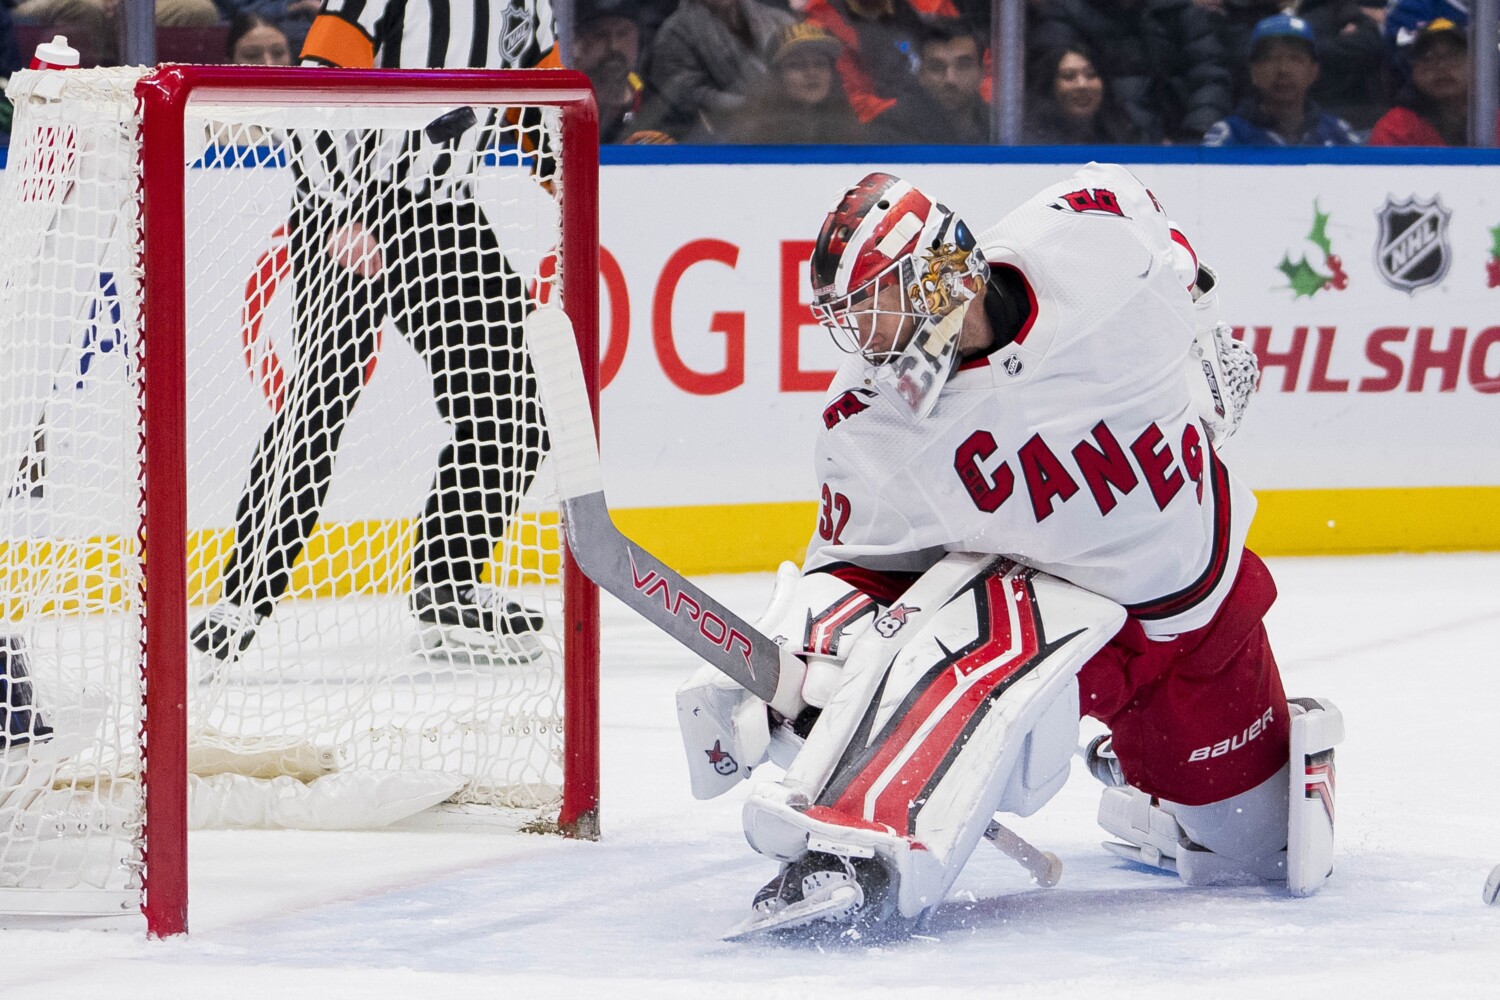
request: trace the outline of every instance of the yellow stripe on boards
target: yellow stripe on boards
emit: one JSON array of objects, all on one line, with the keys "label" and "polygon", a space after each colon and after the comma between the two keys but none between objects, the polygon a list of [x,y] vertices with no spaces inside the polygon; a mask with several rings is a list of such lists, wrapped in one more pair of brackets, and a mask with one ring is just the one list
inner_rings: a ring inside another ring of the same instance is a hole
[{"label": "yellow stripe on boards", "polygon": [[[1261,491],[1248,545],[1265,556],[1369,554],[1383,552],[1500,550],[1500,486]],[[817,518],[815,503],[755,504],[627,509],[613,513],[620,531],[682,573],[692,574],[772,571],[781,560],[800,561]],[[121,538],[90,538],[78,540],[32,539],[0,541],[0,622],[31,616],[86,613],[121,608],[134,600],[136,584],[127,577],[135,549]],[[414,527],[410,519],[319,525],[294,568],[288,597],[325,597],[403,592],[407,587]],[[508,567],[502,588],[557,579],[560,564],[557,516],[528,513],[516,518],[492,565]],[[190,602],[196,605],[217,599],[222,567],[233,538],[228,528],[190,532],[188,574]]]},{"label": "yellow stripe on boards", "polygon": [[[1270,556],[1359,554],[1394,552],[1500,550],[1500,487],[1426,487],[1261,491],[1248,545],[1260,554]],[[614,518],[624,533],[678,570],[688,574],[770,571],[782,560],[800,562],[816,522],[817,506],[813,502],[618,510]]]},{"label": "yellow stripe on boards", "polygon": [[[18,621],[24,618],[123,610],[134,605],[138,585],[129,575],[137,561],[135,543],[122,537],[105,538],[0,540],[0,621]],[[320,598],[360,594],[402,593],[408,586],[415,523],[410,520],[370,521],[318,525],[293,568],[287,598]],[[557,580],[560,572],[560,541],[557,515],[528,512],[514,518],[485,579],[504,566],[505,580],[493,581],[510,588]],[[234,540],[231,528],[191,531],[187,543],[187,575],[189,604],[203,605],[220,597],[222,570]]]},{"label": "yellow stripe on boards", "polygon": [[1248,545],[1262,555],[1330,555],[1399,552],[1500,550],[1500,486],[1257,491],[1258,507]]},{"label": "yellow stripe on boards", "polygon": [[129,569],[133,562],[133,545],[127,546],[124,537],[78,539],[23,539],[0,541],[0,621],[13,622],[32,616],[49,616],[97,612],[125,605],[130,584],[129,600],[134,598],[134,584],[130,582]]},{"label": "yellow stripe on boards", "polygon": [[811,502],[629,509],[614,511],[615,522],[623,533],[682,574],[772,571],[782,560],[789,560],[800,564],[816,523],[817,506]]}]

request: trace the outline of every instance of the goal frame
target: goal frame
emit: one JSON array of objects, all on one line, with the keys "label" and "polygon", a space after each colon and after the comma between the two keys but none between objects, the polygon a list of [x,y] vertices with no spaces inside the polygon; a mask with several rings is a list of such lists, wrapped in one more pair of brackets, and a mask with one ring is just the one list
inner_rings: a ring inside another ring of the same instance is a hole
[{"label": "goal frame", "polygon": [[[207,99],[217,104],[342,104],[350,106],[445,103],[528,104],[560,109],[563,176],[568,187],[561,201],[562,306],[573,322],[597,427],[598,289],[598,123],[592,88],[583,74],[565,70],[372,70],[170,65],[143,77],[134,88],[141,115],[141,236],[136,264],[140,278],[144,517],[142,527],[144,633],[140,666],[144,704],[141,781],[145,802],[142,907],[149,936],[162,937],[187,932],[188,685],[187,620],[186,150],[184,118],[190,99]],[[557,825],[565,836],[594,839],[599,835],[598,592],[562,546],[562,584],[565,610],[563,795]]]}]

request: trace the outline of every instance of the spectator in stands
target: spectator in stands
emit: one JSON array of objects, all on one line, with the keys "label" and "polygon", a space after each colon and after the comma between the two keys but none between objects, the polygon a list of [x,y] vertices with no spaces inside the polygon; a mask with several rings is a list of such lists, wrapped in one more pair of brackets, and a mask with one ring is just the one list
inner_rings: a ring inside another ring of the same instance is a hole
[{"label": "spectator in stands", "polygon": [[[13,6],[17,21],[47,25],[50,31],[67,35],[71,44],[80,51],[81,65],[112,65],[119,59],[119,25],[122,0],[21,0]],[[212,0],[156,0],[155,19],[158,27],[204,27],[220,24],[220,16]]]},{"label": "spectator in stands", "polygon": [[230,64],[287,66],[291,64],[291,47],[287,36],[278,26],[258,14],[244,13],[234,17],[226,41],[226,56]]},{"label": "spectator in stands", "polygon": [[1424,27],[1440,19],[1446,20],[1461,30],[1467,29],[1469,18],[1469,0],[1393,0],[1388,4],[1382,30],[1387,53],[1399,66],[1404,77],[1407,59],[1413,42]]},{"label": "spectator in stands", "polygon": [[1396,105],[1375,124],[1368,143],[1373,146],[1466,146],[1468,138],[1468,103],[1471,73],[1466,30],[1447,18],[1437,18],[1409,35],[1405,56],[1410,68],[1410,78],[1398,95]]},{"label": "spectator in stands", "polygon": [[9,7],[6,3],[0,0],[0,77],[8,78],[10,74],[21,68],[25,64],[14,35]]},{"label": "spectator in stands", "polygon": [[1144,142],[1144,135],[1113,99],[1107,82],[1098,72],[1093,54],[1081,48],[1054,48],[1042,52],[1032,60],[1027,73],[1028,87],[1024,141],[1029,144],[1052,145],[1095,144],[1131,144]]},{"label": "spectator in stands", "polygon": [[1253,96],[1248,73],[1248,59],[1253,29],[1262,19],[1281,13],[1295,14],[1310,25],[1317,50],[1320,72],[1311,96],[1330,113],[1351,121],[1357,128],[1368,129],[1383,109],[1381,76],[1385,53],[1380,36],[1380,23],[1384,15],[1384,0],[1223,0],[1217,13],[1225,51],[1234,69],[1235,95],[1240,102]]},{"label": "spectator in stands", "polygon": [[[923,16],[910,0],[809,0],[805,13],[807,21],[818,24],[841,41],[844,48],[837,65],[845,89],[860,121],[869,123],[919,87],[915,72],[916,54],[925,32]],[[954,18],[957,13],[950,0],[923,0],[929,16]]]},{"label": "spectator in stands", "polygon": [[855,144],[865,141],[864,131],[852,109],[834,65],[842,49],[840,42],[816,24],[797,22],[782,28],[768,52],[772,70],[766,87],[743,105],[726,134],[726,141],[747,144]]},{"label": "spectator in stands", "polygon": [[[240,14],[233,20],[226,37],[225,58],[229,64],[283,66],[291,65],[291,52],[287,38],[280,28],[256,14]],[[243,151],[263,147],[282,147],[285,143],[285,134],[279,130],[246,123],[217,122],[208,127],[209,145],[226,151],[218,162],[225,164],[249,164],[259,162],[257,154]]]},{"label": "spectator in stands", "polygon": [[[987,42],[990,37],[992,17],[995,13],[993,0],[950,0],[959,20],[963,22],[970,34]],[[1028,6],[1044,4],[1047,0],[1026,0]],[[919,1],[915,5],[920,12],[925,12]],[[935,9],[932,14],[941,16]]]},{"label": "spectator in stands", "polygon": [[779,30],[794,20],[788,12],[757,0],[682,0],[674,13],[662,25],[655,40],[647,71],[648,81],[670,106],[664,122],[665,130],[680,140],[690,135],[711,139],[720,132],[751,91],[765,85],[768,69],[763,54]]},{"label": "spectator in stands", "polygon": [[82,65],[89,66],[111,61],[117,48],[113,25],[106,15],[103,0],[4,0],[12,9],[14,22],[20,24],[44,26],[47,39],[56,34],[65,35],[72,46],[80,51]]},{"label": "spectator in stands", "polygon": [[1345,121],[1323,111],[1308,95],[1320,72],[1312,29],[1302,18],[1278,13],[1259,22],[1251,33],[1248,66],[1252,92],[1232,115],[1214,124],[1203,137],[1204,146],[1266,145],[1335,146],[1359,145],[1360,138]]},{"label": "spectator in stands", "polygon": [[18,69],[23,65],[20,53],[12,30],[10,10],[5,3],[0,2],[0,146],[8,145],[12,119],[12,106],[9,101],[3,94],[4,87],[11,73]]},{"label": "spectator in stands", "polygon": [[658,132],[663,109],[660,101],[648,95],[646,86],[638,73],[639,43],[638,6],[630,0],[583,0],[574,8],[573,67],[587,75],[594,88],[598,107],[601,143],[632,143],[647,140],[639,134],[647,131]]},{"label": "spectator in stands", "polygon": [[894,106],[877,116],[870,124],[872,141],[884,144],[909,143],[938,144],[984,144],[990,141],[990,109],[981,91],[985,79],[984,47],[961,19],[937,18],[927,23],[918,48],[917,87],[898,99]]},{"label": "spectator in stands", "polygon": [[1383,78],[1386,57],[1380,30],[1385,16],[1383,0],[1301,0],[1294,12],[1312,28],[1321,73],[1310,94],[1326,111],[1346,120],[1357,130],[1367,130],[1387,106]]},{"label": "spectator in stands", "polygon": [[1039,14],[1029,41],[1032,52],[1055,48],[1092,48],[1099,56],[1097,68],[1130,120],[1150,141],[1199,143],[1204,132],[1232,109],[1231,74],[1210,14],[1190,0],[1052,0]]},{"label": "spectator in stands", "polygon": [[232,23],[241,15],[255,15],[277,28],[285,34],[291,54],[295,56],[299,54],[309,29],[321,6],[320,0],[214,0],[222,18]]}]

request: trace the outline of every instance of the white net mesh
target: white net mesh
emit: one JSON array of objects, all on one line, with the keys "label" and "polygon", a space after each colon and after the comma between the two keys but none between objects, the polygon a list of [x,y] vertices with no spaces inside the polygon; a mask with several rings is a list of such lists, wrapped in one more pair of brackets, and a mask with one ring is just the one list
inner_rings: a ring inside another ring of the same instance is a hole
[{"label": "white net mesh", "polygon": [[[195,825],[367,826],[381,824],[435,804],[501,812],[520,822],[556,817],[563,774],[563,609],[555,496],[543,460],[547,440],[520,334],[521,316],[559,280],[559,118],[556,109],[441,106],[216,106],[189,102],[186,129],[187,381],[190,815]],[[1,699],[0,887],[133,889],[139,864],[140,445],[153,431],[138,426],[141,344],[135,265],[138,187],[134,85],[142,70],[18,74],[11,88],[19,110],[0,216],[14,221],[0,254],[0,634],[9,645],[8,701]]]}]

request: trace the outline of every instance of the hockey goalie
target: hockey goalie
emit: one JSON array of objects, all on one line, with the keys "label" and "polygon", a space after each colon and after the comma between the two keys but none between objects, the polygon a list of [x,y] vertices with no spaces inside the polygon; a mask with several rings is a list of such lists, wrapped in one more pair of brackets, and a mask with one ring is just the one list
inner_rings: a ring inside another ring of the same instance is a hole
[{"label": "hockey goalie", "polygon": [[1219,322],[1217,281],[1141,182],[1120,166],[1091,164],[1033,197],[981,235],[909,182],[876,172],[846,191],[821,226],[810,263],[815,314],[851,357],[832,381],[816,454],[821,513],[802,568],[784,567],[761,628],[806,661],[801,713],[773,712],[709,666],[684,685],[677,700],[696,795],[722,793],[770,756],[786,768],[784,779],[755,786],[742,809],[748,843],[782,865],[732,936],[803,929],[905,930],[941,902],[997,812],[1030,815],[1065,783],[1083,714],[1104,722],[1111,734],[1088,747],[1089,769],[1105,783],[1098,816],[1115,853],[1137,864],[1173,871],[1187,884],[1283,882],[1294,896],[1314,893],[1333,869],[1333,746],[1342,739],[1342,716],[1326,699],[1287,699],[1263,622],[1276,591],[1266,565],[1244,546],[1256,501],[1218,456],[1255,388],[1255,357]]}]

